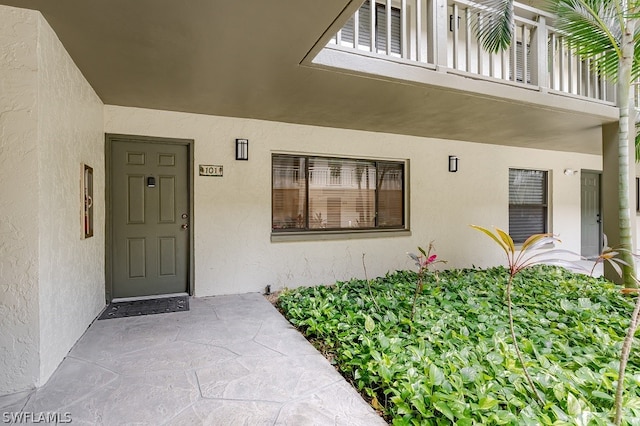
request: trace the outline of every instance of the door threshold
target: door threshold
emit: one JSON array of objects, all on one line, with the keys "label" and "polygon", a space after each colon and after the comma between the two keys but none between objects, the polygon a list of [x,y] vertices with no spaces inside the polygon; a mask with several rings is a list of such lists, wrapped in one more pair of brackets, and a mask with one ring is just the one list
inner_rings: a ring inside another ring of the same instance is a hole
[{"label": "door threshold", "polygon": [[124,302],[154,299],[165,298],[183,296],[188,296],[188,293],[184,292],[179,293],[161,294],[156,295],[140,296],[133,297],[117,298],[113,298],[110,303]]}]

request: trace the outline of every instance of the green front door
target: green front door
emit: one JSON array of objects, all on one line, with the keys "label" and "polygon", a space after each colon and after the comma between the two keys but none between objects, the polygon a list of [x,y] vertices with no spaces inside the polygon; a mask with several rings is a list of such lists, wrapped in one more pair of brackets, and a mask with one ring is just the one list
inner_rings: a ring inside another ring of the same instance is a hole
[{"label": "green front door", "polygon": [[111,144],[111,183],[110,188],[112,241],[111,245],[112,285],[112,297],[117,298],[188,292],[189,254],[189,211],[188,149],[186,145],[120,140],[113,140]]},{"label": "green front door", "polygon": [[599,255],[602,249],[602,225],[600,205],[600,174],[596,172],[583,171],[581,173],[581,255],[587,257]]}]

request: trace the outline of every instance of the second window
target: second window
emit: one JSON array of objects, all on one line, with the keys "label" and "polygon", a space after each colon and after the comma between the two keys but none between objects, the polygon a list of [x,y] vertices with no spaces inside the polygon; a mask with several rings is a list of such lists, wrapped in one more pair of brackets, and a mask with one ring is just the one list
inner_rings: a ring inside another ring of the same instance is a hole
[{"label": "second window", "polygon": [[548,230],[547,171],[536,170],[516,169],[509,169],[509,232],[515,243],[522,243],[530,236],[534,234],[546,233]]}]

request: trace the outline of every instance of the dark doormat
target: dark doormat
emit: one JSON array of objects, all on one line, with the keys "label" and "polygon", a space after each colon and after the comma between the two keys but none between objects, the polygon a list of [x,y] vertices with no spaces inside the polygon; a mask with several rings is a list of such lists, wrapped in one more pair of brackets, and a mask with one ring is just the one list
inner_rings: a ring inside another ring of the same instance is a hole
[{"label": "dark doormat", "polygon": [[177,296],[173,297],[169,297],[152,299],[129,301],[110,303],[100,316],[98,320],[156,314],[185,311],[189,311],[189,303],[188,296]]}]

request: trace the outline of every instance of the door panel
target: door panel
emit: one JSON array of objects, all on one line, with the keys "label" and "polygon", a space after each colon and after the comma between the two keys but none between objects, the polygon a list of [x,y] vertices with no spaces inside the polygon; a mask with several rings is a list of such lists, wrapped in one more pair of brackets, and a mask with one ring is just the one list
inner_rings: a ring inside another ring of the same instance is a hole
[{"label": "door panel", "polygon": [[129,238],[127,241],[128,254],[127,259],[127,264],[128,278],[146,278],[146,254],[145,239],[141,238]]},{"label": "door panel", "polygon": [[160,276],[175,276],[176,274],[177,255],[176,250],[176,239],[171,237],[165,237],[159,239],[160,270],[159,272]]},{"label": "door panel", "polygon": [[159,223],[175,223],[176,203],[176,199],[175,176],[161,176],[158,181],[159,183]]},{"label": "door panel", "polygon": [[601,222],[600,199],[600,174],[595,172],[581,171],[581,252],[582,256],[595,256],[600,253],[602,246],[602,233]]},{"label": "door panel", "polygon": [[[189,238],[188,224],[189,204],[188,171],[188,150],[186,145],[119,141],[113,141],[111,145],[111,164],[112,278],[113,297],[130,297],[183,292],[188,292]],[[182,219],[183,215],[187,215],[187,219]]]},{"label": "door panel", "polygon": [[126,207],[128,215],[127,216],[127,224],[144,224],[145,218],[145,202],[144,179],[143,175],[128,176],[127,197],[128,202]]}]

